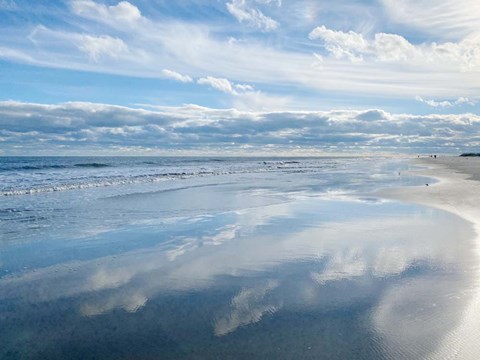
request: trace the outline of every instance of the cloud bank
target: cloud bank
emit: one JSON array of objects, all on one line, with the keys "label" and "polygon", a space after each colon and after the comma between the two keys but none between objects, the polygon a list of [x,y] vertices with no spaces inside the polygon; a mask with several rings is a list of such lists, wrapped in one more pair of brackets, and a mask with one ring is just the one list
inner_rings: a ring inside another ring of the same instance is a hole
[{"label": "cloud bank", "polygon": [[0,103],[0,143],[5,154],[62,153],[93,151],[120,153],[152,153],[164,151],[203,151],[207,150],[248,154],[255,151],[319,152],[398,152],[402,153],[423,152],[457,152],[480,146],[480,116],[472,114],[450,115],[427,115],[393,114],[380,110],[363,110],[311,111],[255,112],[232,109],[214,109],[191,105],[180,107],[154,107],[147,109],[102,104],[73,102],[52,105],[8,101]]}]

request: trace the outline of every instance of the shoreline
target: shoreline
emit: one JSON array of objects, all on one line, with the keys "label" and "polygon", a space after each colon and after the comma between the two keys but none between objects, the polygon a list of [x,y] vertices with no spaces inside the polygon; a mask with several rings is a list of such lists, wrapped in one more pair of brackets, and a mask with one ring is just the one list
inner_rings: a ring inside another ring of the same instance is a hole
[{"label": "shoreline", "polygon": [[388,199],[417,204],[446,211],[462,218],[471,223],[476,235],[472,240],[474,246],[472,250],[478,259],[478,265],[475,269],[475,279],[472,284],[472,296],[468,306],[465,310],[458,326],[447,334],[434,353],[430,354],[429,359],[476,359],[480,351],[480,342],[478,342],[478,334],[480,334],[480,191],[480,158],[441,157],[434,159],[414,159],[413,164],[427,167],[427,169],[415,170],[410,173],[422,175],[436,179],[439,182],[426,186],[404,187],[380,190],[376,195]]}]

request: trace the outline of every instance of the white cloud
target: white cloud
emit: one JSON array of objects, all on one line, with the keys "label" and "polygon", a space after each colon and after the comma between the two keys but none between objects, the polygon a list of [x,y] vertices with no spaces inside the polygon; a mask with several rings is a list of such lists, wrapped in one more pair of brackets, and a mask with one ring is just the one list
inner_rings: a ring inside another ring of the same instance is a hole
[{"label": "white cloud", "polygon": [[235,95],[239,95],[247,93],[254,93],[254,86],[247,84],[237,84],[233,83],[227,79],[223,78],[218,78],[210,76],[198,78],[197,83],[201,85],[205,85],[210,86],[215,89],[229,94]]},{"label": "white cloud", "polygon": [[[260,10],[249,6],[246,0],[234,0],[226,4],[228,10],[230,14],[234,16],[240,23],[245,23],[251,26],[258,28],[262,30],[267,31],[275,30],[279,26],[278,22],[269,17],[264,15]],[[270,3],[273,1],[261,1],[264,3]]]},{"label": "white cloud", "polygon": [[234,87],[240,91],[253,91],[254,89],[255,88],[251,85],[245,84],[235,84]]},{"label": "white cloud", "polygon": [[399,35],[393,34],[377,33],[375,36],[372,47],[373,47],[373,51],[379,61],[393,62],[398,61],[406,61],[413,58],[417,55],[415,46],[410,43],[403,37]]},{"label": "white cloud", "polygon": [[400,1],[394,0],[380,0],[389,15],[390,20],[398,23],[407,25],[423,32],[448,39],[462,38],[473,33],[478,33],[480,29],[480,2],[476,0],[404,0]]},{"label": "white cloud", "polygon": [[447,107],[451,107],[455,105],[450,101],[436,101],[432,99],[424,99],[421,97],[417,96],[416,99],[417,101],[422,102],[432,107],[440,107],[442,108]]},{"label": "white cloud", "polygon": [[140,10],[138,8],[127,1],[122,1],[115,5],[109,6],[98,3],[92,0],[72,0],[71,6],[74,13],[80,16],[102,22],[115,26],[119,26],[132,25],[139,21],[142,17]]},{"label": "white cloud", "polygon": [[309,37],[312,40],[322,40],[327,51],[334,57],[338,59],[346,58],[354,62],[363,61],[365,56],[373,57],[375,60],[388,62],[395,61],[405,61],[419,56],[418,50],[404,38],[398,35],[381,33],[375,35],[373,40],[366,40],[363,35],[353,31],[345,32],[328,29],[323,25],[310,32]]},{"label": "white cloud", "polygon": [[241,110],[259,111],[278,110],[286,109],[287,104],[291,103],[291,99],[286,96],[278,96],[266,94],[260,91],[255,91],[253,85],[243,84],[235,84],[227,79],[221,78],[217,78],[209,76],[197,80],[197,84],[209,86],[215,89],[233,96],[233,106]]},{"label": "white cloud", "polygon": [[310,32],[309,37],[312,40],[320,39],[324,41],[325,47],[334,57],[339,58],[345,57],[353,61],[362,60],[362,54],[368,52],[369,45],[362,35],[351,31],[347,33],[340,31],[336,31],[329,29],[322,25],[322,26],[316,28]]},{"label": "white cloud", "polygon": [[117,58],[120,54],[128,51],[128,47],[122,40],[118,38],[114,38],[106,35],[95,37],[97,36],[82,35],[77,43],[78,48],[82,51],[88,54],[91,60],[97,62],[103,56],[108,56],[113,58]]},{"label": "white cloud", "polygon": [[436,101],[432,99],[425,99],[419,96],[418,95],[415,99],[420,102],[422,102],[432,107],[440,108],[444,108],[457,106],[460,105],[464,105],[464,104],[472,106],[476,105],[476,101],[472,100],[468,98],[461,97],[453,101],[444,100],[442,101]]},{"label": "white cloud", "polygon": [[455,105],[459,105],[466,104],[472,106],[476,105],[477,101],[469,99],[470,98],[467,98],[461,97],[454,101]]},{"label": "white cloud", "polygon": [[[27,37],[30,42],[34,44],[36,48],[40,49],[51,46],[58,48],[62,46],[64,51],[69,53],[70,58],[77,52],[72,49],[78,50],[88,55],[93,65],[103,63],[120,58],[125,60],[129,57],[134,57],[137,55],[131,53],[127,44],[121,38],[104,35],[97,36],[80,33],[74,33],[55,31],[41,25],[34,28]],[[83,55],[79,61],[85,63]]]},{"label": "white cloud", "polygon": [[208,77],[203,77],[197,80],[197,83],[201,85],[206,85],[210,86],[215,89],[226,93],[233,94],[235,92],[233,88],[232,84],[228,79],[222,78],[217,78],[210,76],[206,76]]},{"label": "white cloud", "polygon": [[322,40],[326,49],[334,58],[340,59],[345,58],[353,62],[368,60],[389,63],[401,62],[409,66],[418,65],[431,69],[436,66],[447,68],[457,68],[457,71],[478,71],[480,67],[480,35],[470,36],[456,43],[448,42],[440,44],[434,43],[424,43],[417,45],[412,44],[402,36],[394,34],[376,33],[373,39],[367,39],[361,34],[351,31],[347,33],[328,29],[323,25],[312,30],[309,35],[310,40]]},{"label": "white cloud", "polygon": [[188,83],[193,81],[191,77],[187,75],[183,75],[177,72],[171,70],[165,69],[164,70],[163,68],[162,73],[164,76],[165,77],[174,80],[185,83]]}]

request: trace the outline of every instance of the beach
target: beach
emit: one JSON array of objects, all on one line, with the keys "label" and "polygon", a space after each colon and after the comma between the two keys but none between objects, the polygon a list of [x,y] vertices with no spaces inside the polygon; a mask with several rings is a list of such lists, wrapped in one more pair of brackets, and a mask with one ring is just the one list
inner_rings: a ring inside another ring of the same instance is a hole
[{"label": "beach", "polygon": [[210,358],[347,359],[415,359],[476,358],[480,351],[476,348],[479,263],[474,193],[477,183],[465,174],[453,173],[446,161],[472,163],[474,159],[417,159],[384,157],[304,158],[51,158],[4,158],[0,174],[3,180],[0,216],[0,335],[2,359],[114,359],[121,358],[206,359]]},{"label": "beach", "polygon": [[424,158],[412,161],[415,164],[428,167],[427,169],[417,170],[416,174],[420,174],[437,179],[438,183],[425,186],[391,189],[381,192],[380,195],[407,201],[412,202],[437,208],[448,211],[464,218],[473,223],[476,227],[480,226],[480,207],[478,206],[480,199],[480,159],[473,157],[452,157]]},{"label": "beach", "polygon": [[[472,223],[476,233],[475,246],[472,250],[479,262],[472,270],[478,274],[480,280],[480,159],[475,157],[451,157],[425,158],[413,161],[414,163],[428,167],[417,172],[435,178],[438,182],[428,186],[411,187],[391,189],[380,191],[382,196],[410,202],[444,210],[461,217]],[[480,353],[480,344],[477,339],[480,331],[480,281],[476,279],[471,286],[471,298],[457,327],[447,334],[436,352],[430,356],[435,359],[477,359]]]}]

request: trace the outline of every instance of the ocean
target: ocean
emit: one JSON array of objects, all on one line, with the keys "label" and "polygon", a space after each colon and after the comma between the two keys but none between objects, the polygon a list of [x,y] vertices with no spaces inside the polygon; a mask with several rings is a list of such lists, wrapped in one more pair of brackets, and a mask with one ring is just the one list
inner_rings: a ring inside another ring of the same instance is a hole
[{"label": "ocean", "polygon": [[0,349],[0,359],[268,359],[350,359],[424,359],[433,354],[444,336],[456,326],[469,299],[475,258],[471,253],[474,234],[470,223],[443,211],[381,198],[376,191],[386,187],[422,186],[435,180],[414,175],[408,159],[377,157],[266,158],[214,157],[0,157]]}]

